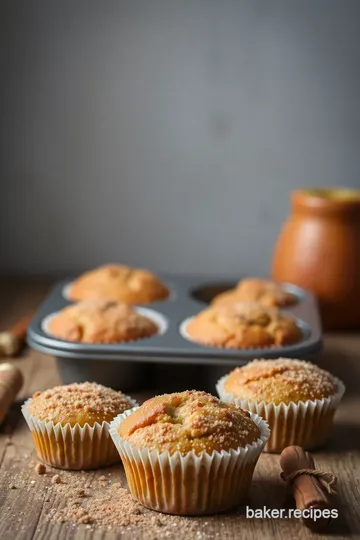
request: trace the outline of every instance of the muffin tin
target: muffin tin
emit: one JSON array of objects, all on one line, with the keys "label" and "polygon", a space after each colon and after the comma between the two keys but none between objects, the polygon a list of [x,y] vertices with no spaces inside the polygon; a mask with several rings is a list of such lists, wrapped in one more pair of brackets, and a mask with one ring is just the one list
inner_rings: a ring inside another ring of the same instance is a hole
[{"label": "muffin tin", "polygon": [[321,326],[316,302],[312,294],[292,284],[283,284],[284,288],[299,298],[297,303],[283,310],[295,317],[303,333],[303,339],[298,343],[281,347],[254,349],[229,349],[205,347],[194,342],[186,337],[186,324],[189,319],[205,308],[213,296],[234,286],[237,280],[230,282],[226,280],[205,284],[202,278],[187,277],[159,276],[171,291],[170,298],[144,306],[137,306],[140,312],[154,320],[160,328],[160,332],[154,336],[133,342],[114,344],[89,344],[69,342],[52,337],[47,331],[47,323],[50,317],[63,308],[72,303],[67,297],[67,291],[71,281],[60,282],[54,287],[39,309],[28,330],[28,343],[33,349],[56,356],[60,373],[65,382],[85,380],[95,380],[114,387],[119,384],[123,389],[137,387],[140,379],[145,380],[155,364],[163,364],[162,371],[166,372],[164,364],[180,366],[180,372],[173,369],[167,374],[172,378],[193,370],[200,365],[219,367],[228,372],[230,367],[242,365],[257,357],[271,358],[280,356],[304,358],[312,357],[321,350],[322,344]]}]

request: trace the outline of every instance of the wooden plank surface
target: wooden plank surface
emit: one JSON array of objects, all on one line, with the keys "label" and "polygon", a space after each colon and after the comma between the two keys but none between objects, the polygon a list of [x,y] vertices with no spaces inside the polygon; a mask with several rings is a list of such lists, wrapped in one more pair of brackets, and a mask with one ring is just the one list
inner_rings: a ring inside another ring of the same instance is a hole
[{"label": "wooden plank surface", "polygon": [[[0,540],[63,540],[67,539],[86,540],[114,540],[120,538],[171,538],[184,539],[219,538],[223,539],[242,538],[250,539],[291,538],[311,539],[330,538],[360,538],[360,397],[359,392],[360,370],[360,335],[332,335],[325,338],[325,350],[317,362],[344,380],[348,390],[337,414],[332,438],[326,448],[314,453],[317,465],[322,469],[329,470],[338,476],[337,499],[339,518],[331,522],[325,533],[319,535],[311,532],[295,519],[245,519],[243,507],[234,512],[221,515],[201,518],[177,518],[172,520],[161,516],[162,524],[158,529],[138,524],[109,529],[93,525],[74,525],[67,523],[55,523],[49,516],[67,502],[60,489],[51,483],[51,479],[57,471],[51,470],[41,477],[33,469],[37,462],[30,434],[20,412],[21,402],[35,391],[49,388],[59,382],[53,358],[31,351],[26,351],[21,358],[11,360],[24,372],[25,386],[0,429]],[[0,329],[4,329],[22,315],[35,308],[45,295],[50,283],[44,280],[10,280],[0,282]],[[249,503],[252,508],[292,508],[292,500],[279,476],[279,459],[277,455],[263,454],[256,469]],[[110,489],[115,481],[126,485],[122,466],[115,466],[106,470],[84,473],[70,473],[79,485],[90,485],[89,491],[99,493]],[[104,484],[98,479],[104,474],[110,479]],[[147,519],[156,519],[157,514],[148,511]],[[136,395],[139,400],[145,395]]]}]

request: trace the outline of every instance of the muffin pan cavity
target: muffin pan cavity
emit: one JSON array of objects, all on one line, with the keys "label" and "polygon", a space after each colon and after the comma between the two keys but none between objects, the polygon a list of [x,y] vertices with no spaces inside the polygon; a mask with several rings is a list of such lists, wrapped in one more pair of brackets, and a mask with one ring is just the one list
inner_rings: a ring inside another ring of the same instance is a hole
[{"label": "muffin pan cavity", "polygon": [[190,294],[192,298],[204,304],[210,304],[215,297],[220,294],[231,290],[236,286],[236,282],[223,282],[221,283],[214,283],[202,285],[191,290]]},{"label": "muffin pan cavity", "polygon": [[[74,372],[74,380],[79,380],[79,371],[81,367],[81,377],[86,379],[87,365],[89,377],[94,373],[101,373],[109,370],[109,366],[113,364],[113,386],[121,383],[122,367],[127,370],[127,378],[132,365],[137,367],[152,364],[184,365],[184,370],[190,373],[195,366],[208,365],[221,367],[242,365],[256,357],[272,358],[282,356],[302,358],[311,358],[321,350],[322,342],[321,327],[316,302],[312,294],[294,285],[284,283],[284,288],[298,297],[298,303],[283,309],[297,319],[303,333],[303,340],[293,345],[259,349],[227,349],[202,346],[188,339],[186,332],[186,325],[191,318],[205,308],[204,301],[211,301],[211,293],[218,294],[221,287],[231,287],[238,279],[218,279],[211,284],[202,278],[166,276],[159,276],[172,292],[171,298],[147,305],[135,307],[140,313],[152,319],[159,328],[159,333],[149,337],[126,343],[92,344],[64,341],[53,337],[46,331],[49,317],[72,303],[65,296],[71,281],[57,283],[39,309],[28,330],[28,342],[31,347],[41,352],[53,355],[57,358],[60,372],[62,360],[66,365],[67,381],[71,376],[71,367]],[[101,382],[101,378],[97,377],[97,382]]]},{"label": "muffin pan cavity", "polygon": [[168,328],[168,319],[164,315],[159,312],[149,308],[141,307],[135,307],[136,311],[141,315],[146,317],[154,322],[158,328],[158,331],[156,335],[164,335]]}]

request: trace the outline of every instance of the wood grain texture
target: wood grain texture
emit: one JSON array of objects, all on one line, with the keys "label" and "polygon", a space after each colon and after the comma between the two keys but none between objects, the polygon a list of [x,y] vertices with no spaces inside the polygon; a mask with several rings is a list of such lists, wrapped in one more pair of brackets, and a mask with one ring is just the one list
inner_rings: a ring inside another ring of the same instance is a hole
[{"label": "wood grain texture", "polygon": [[[347,392],[337,414],[332,438],[326,448],[313,453],[317,467],[331,471],[338,476],[337,499],[339,518],[332,521],[326,530],[326,534],[314,534],[295,519],[246,519],[243,507],[232,513],[196,519],[199,529],[193,534],[178,528],[168,538],[186,539],[193,538],[220,538],[226,540],[238,538],[254,539],[286,538],[317,539],[333,537],[337,539],[360,538],[360,397],[358,388],[360,377],[360,335],[326,335],[324,352],[316,362],[343,379],[347,387]],[[20,406],[24,399],[35,391],[51,387],[59,382],[53,358],[28,350],[20,358],[11,360],[23,371],[26,382],[20,395],[0,429],[0,539],[5,540],[113,540],[123,538],[147,538],[145,530],[127,532],[121,528],[109,531],[101,528],[52,523],[47,517],[52,508],[57,508],[62,502],[54,491],[49,488],[49,475],[39,476],[34,471],[36,459],[30,434],[20,412]],[[262,454],[256,469],[252,486],[250,504],[252,508],[293,508],[294,504],[280,476],[279,455]],[[28,311],[36,308],[46,293],[50,282],[44,281],[22,281],[12,280],[0,283],[0,329],[7,327]],[[120,465],[105,470],[87,473],[87,481],[95,484],[100,475],[110,473],[113,480],[118,478],[124,483],[124,474]],[[134,396],[141,400],[149,393]],[[11,483],[16,489],[10,489]]]}]

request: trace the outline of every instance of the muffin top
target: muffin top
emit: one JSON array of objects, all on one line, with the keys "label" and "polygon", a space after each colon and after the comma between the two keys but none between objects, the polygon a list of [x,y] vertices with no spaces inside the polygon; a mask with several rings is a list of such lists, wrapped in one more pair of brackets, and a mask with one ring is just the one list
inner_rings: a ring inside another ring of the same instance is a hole
[{"label": "muffin top", "polygon": [[260,430],[250,417],[249,413],[231,404],[222,402],[217,398],[207,393],[193,390],[177,393],[161,395],[148,400],[144,404],[121,423],[118,429],[119,436],[136,447],[161,452],[167,451],[172,454],[178,451],[184,455],[193,450],[197,456],[202,452],[212,453],[216,451],[235,449],[251,444],[260,437]]},{"label": "muffin top", "polygon": [[275,306],[282,307],[291,305],[296,302],[296,297],[292,294],[286,291],[281,284],[269,280],[257,278],[249,278],[239,281],[239,282],[235,289],[230,290],[216,296],[211,304],[216,305],[229,305],[238,302],[255,302],[267,307],[271,307]]},{"label": "muffin top", "polygon": [[268,308],[255,303],[239,303],[230,305],[214,305],[202,311],[191,320],[187,326],[186,330],[189,337],[196,342],[209,346],[229,348],[258,348],[276,346],[295,343],[302,339],[302,332],[292,317],[284,314],[276,307]]},{"label": "muffin top", "polygon": [[68,295],[71,300],[96,300],[101,299],[112,300],[122,302],[129,304],[145,304],[164,299],[169,296],[169,291],[165,285],[150,271],[142,269],[137,269],[122,265],[113,265],[105,265],[87,272],[82,275],[73,282],[70,288]]},{"label": "muffin top", "polygon": [[336,393],[338,388],[333,376],[328,372],[309,362],[291,359],[281,358],[274,360],[255,360],[242,367],[237,368],[231,372],[225,382],[225,391],[237,398],[253,401],[278,404],[311,400],[326,398]]},{"label": "muffin top", "polygon": [[148,337],[158,332],[158,327],[153,321],[137,312],[135,309],[128,305],[112,301],[83,301],[67,307],[63,309],[50,319],[48,327],[48,332],[54,336],[63,340],[87,343],[115,343],[132,341],[138,339]]},{"label": "muffin top", "polygon": [[122,393],[95,383],[85,382],[83,383],[74,383],[69,385],[57,386],[51,389],[41,392],[36,392],[30,402],[28,412],[39,420],[50,421],[64,425],[68,423],[72,426],[78,424],[82,427],[87,423],[92,427],[97,421],[100,425],[103,421],[110,422],[114,417],[128,409],[132,408],[133,405],[126,396]]}]

